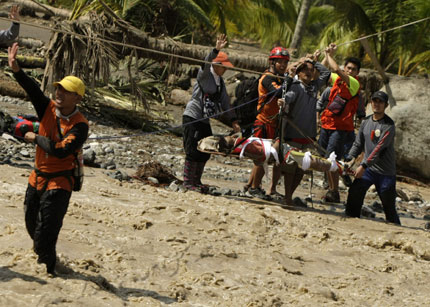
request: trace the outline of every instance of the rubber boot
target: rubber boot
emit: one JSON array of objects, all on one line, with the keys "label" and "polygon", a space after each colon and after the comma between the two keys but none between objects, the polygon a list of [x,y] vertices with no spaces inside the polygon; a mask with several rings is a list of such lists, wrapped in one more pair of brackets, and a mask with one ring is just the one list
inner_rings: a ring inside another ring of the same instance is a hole
[{"label": "rubber boot", "polygon": [[386,218],[387,221],[393,223],[400,225],[401,225],[399,217],[396,210],[395,204],[396,192],[394,187],[391,188],[379,194],[382,203]]},{"label": "rubber boot", "polygon": [[196,164],[196,168],[194,180],[195,185],[199,187],[202,193],[206,193],[209,191],[209,187],[206,185],[202,184],[201,180],[202,174],[203,174],[206,162],[195,162]]},{"label": "rubber boot", "polygon": [[199,188],[196,186],[195,177],[196,179],[197,162],[185,160],[184,167],[184,176],[183,174],[184,180],[184,187],[191,190],[196,190]]}]

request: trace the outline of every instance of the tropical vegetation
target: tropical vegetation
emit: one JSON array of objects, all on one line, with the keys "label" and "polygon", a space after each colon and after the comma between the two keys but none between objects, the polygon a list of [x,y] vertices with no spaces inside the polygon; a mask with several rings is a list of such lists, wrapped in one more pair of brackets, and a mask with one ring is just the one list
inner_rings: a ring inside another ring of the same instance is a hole
[{"label": "tropical vegetation", "polygon": [[410,75],[414,73],[428,73],[430,69],[430,19],[405,27],[384,33],[384,31],[419,20],[430,17],[430,1],[425,0],[269,0],[77,0],[58,0],[54,3],[73,9],[72,18],[77,18],[93,10],[106,10],[107,6],[120,17],[154,36],[169,36],[184,42],[205,44],[217,32],[227,33],[229,37],[238,40],[256,42],[265,51],[276,45],[291,46],[300,11],[304,2],[310,3],[310,6],[305,8],[307,18],[302,21],[303,30],[298,48],[301,54],[326,47],[331,41],[340,45],[338,56],[352,55],[362,58],[366,64],[369,59],[359,41],[350,42],[360,37],[381,32],[383,33],[368,38],[369,42],[380,63],[386,70],[403,75]]}]

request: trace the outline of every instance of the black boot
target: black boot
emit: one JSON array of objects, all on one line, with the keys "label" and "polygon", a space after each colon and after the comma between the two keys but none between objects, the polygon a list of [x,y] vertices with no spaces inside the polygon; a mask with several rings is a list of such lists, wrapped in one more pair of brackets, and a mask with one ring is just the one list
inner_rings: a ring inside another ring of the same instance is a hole
[{"label": "black boot", "polygon": [[387,221],[393,223],[400,225],[401,225],[399,217],[396,210],[395,204],[396,192],[395,187],[391,187],[391,188],[379,194],[382,203],[386,218]]}]

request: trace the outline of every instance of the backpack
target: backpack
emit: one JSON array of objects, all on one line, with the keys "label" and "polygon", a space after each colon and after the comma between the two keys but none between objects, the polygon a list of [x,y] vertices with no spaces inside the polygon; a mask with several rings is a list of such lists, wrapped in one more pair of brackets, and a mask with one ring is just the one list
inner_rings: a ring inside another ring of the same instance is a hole
[{"label": "backpack", "polygon": [[40,121],[39,123],[38,118],[32,115],[19,115],[15,117],[11,117],[15,120],[15,122],[12,127],[11,131],[13,136],[23,138],[26,133],[29,132],[33,132],[37,134],[39,129]]},{"label": "backpack", "polygon": [[15,137],[22,139],[27,132],[33,132],[37,134],[40,124],[37,117],[33,115],[25,115],[11,116],[0,111],[0,133],[6,133],[10,134]]},{"label": "backpack", "polygon": [[[237,118],[241,126],[245,126],[251,124],[253,124],[255,120],[258,113],[257,109],[258,103],[258,96],[259,98],[258,87],[260,78],[253,77],[242,80],[237,86],[235,90],[235,95],[236,99],[232,106],[237,107],[235,110]],[[242,105],[245,106],[238,107]]]}]

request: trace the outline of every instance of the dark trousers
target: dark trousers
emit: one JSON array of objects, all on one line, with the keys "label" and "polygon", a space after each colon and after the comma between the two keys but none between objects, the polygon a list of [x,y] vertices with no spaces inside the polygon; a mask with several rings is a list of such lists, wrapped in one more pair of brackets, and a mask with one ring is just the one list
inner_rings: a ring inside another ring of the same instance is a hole
[{"label": "dark trousers", "polygon": [[397,177],[393,176],[384,175],[373,172],[367,168],[365,172],[361,178],[355,179],[348,191],[348,195],[345,212],[347,216],[356,217],[361,217],[361,211],[366,193],[372,184],[374,184],[381,201],[387,221],[401,225],[395,206],[396,190],[395,182]]},{"label": "dark trousers", "polygon": [[321,152],[321,154],[327,158],[334,151],[339,161],[342,158],[344,150],[344,146],[348,131],[342,130],[332,130],[321,128],[320,135],[318,142],[321,147],[325,149],[327,153]]},{"label": "dark trousers", "polygon": [[[211,125],[199,121],[191,124],[189,124],[184,127],[183,140],[184,148],[186,155],[186,160],[193,162],[206,162],[210,159],[210,154],[204,153],[197,150],[198,141],[204,138],[212,135]],[[196,120],[188,116],[184,115],[183,118],[183,124],[187,124]]]},{"label": "dark trousers", "polygon": [[56,243],[69,203],[71,192],[62,189],[48,190],[41,194],[32,186],[28,185],[24,202],[25,220],[27,230],[34,243],[34,250],[38,256],[38,262],[46,264],[48,273],[54,271],[56,259]]}]

